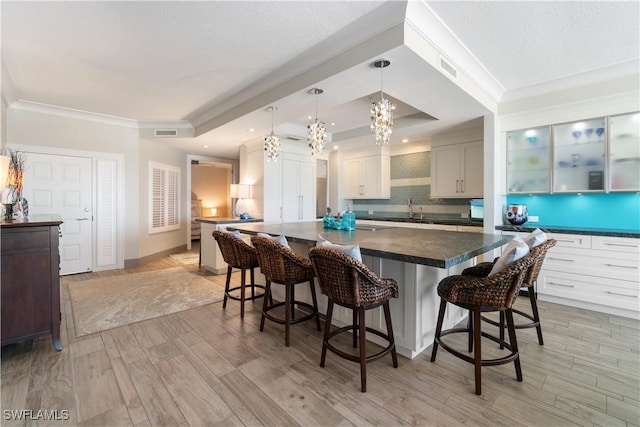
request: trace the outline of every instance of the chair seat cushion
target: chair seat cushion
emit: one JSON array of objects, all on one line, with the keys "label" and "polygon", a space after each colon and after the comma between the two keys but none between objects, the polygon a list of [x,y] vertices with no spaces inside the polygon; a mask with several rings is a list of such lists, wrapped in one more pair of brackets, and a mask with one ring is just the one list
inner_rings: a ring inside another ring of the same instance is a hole
[{"label": "chair seat cushion", "polygon": [[523,239],[519,237],[514,237],[508,244],[499,258],[495,263],[489,274],[489,276],[493,275],[501,271],[516,261],[522,258],[528,254],[530,250],[529,246],[525,243]]},{"label": "chair seat cushion", "polygon": [[547,236],[546,235],[541,229],[537,228],[523,239],[531,249],[543,243],[547,240]]},{"label": "chair seat cushion", "polygon": [[272,236],[266,233],[257,233],[258,236],[261,237],[267,238],[275,242],[284,246],[289,247],[288,242],[285,236],[284,235],[276,236]]},{"label": "chair seat cushion", "polygon": [[318,235],[317,247],[323,247],[331,249],[338,251],[359,261],[362,262],[362,258],[360,249],[359,245],[344,245],[334,244],[329,241],[325,239],[320,235]]}]

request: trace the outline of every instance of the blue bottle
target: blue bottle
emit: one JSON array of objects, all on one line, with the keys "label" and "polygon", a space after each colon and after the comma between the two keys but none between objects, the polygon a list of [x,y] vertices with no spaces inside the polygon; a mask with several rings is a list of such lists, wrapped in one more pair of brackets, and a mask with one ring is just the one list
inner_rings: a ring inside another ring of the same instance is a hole
[{"label": "blue bottle", "polygon": [[332,214],[331,213],[331,208],[327,207],[326,213],[323,217],[322,220],[323,224],[323,228],[335,228],[335,220]]},{"label": "blue bottle", "polygon": [[355,230],[355,223],[356,221],[355,214],[352,210],[351,205],[349,205],[346,212],[343,214],[342,223],[342,229],[351,231]]}]

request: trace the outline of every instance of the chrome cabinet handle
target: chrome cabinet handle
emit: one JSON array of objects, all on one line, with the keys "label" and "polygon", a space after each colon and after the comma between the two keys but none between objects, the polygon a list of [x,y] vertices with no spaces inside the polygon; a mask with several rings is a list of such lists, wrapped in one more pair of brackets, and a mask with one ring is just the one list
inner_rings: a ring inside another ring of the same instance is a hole
[{"label": "chrome cabinet handle", "polygon": [[75,220],[80,221],[84,221],[92,219],[89,217],[84,217],[82,218],[78,218]]},{"label": "chrome cabinet handle", "polygon": [[569,259],[565,259],[553,257],[549,257],[549,259],[554,260],[569,262],[575,262],[575,260]]},{"label": "chrome cabinet handle", "polygon": [[459,193],[459,180],[456,180],[456,193]]},{"label": "chrome cabinet handle", "polygon": [[549,282],[549,284],[558,286],[570,288],[574,288],[575,287],[574,285],[570,285],[559,283],[553,282]]},{"label": "chrome cabinet handle", "polygon": [[463,193],[464,193],[464,180],[461,180],[460,183],[460,192]]},{"label": "chrome cabinet handle", "polygon": [[619,265],[607,263],[603,264],[606,266],[613,267],[625,268],[632,269],[638,269],[638,267],[636,266],[631,266]]},{"label": "chrome cabinet handle", "polygon": [[604,242],[603,245],[612,246],[626,247],[637,248],[638,246],[639,245],[632,244],[628,244],[612,243]]},{"label": "chrome cabinet handle", "polygon": [[606,291],[607,294],[615,295],[620,296],[635,298],[639,298],[638,297],[637,295],[632,295],[620,293],[618,293],[610,291]]}]

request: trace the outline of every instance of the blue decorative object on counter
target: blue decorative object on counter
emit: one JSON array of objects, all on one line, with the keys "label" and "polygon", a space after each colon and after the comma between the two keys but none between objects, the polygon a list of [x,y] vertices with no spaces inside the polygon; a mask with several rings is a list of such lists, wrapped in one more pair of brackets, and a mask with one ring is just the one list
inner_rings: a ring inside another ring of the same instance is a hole
[{"label": "blue decorative object on counter", "polygon": [[349,205],[346,212],[343,214],[342,219],[342,224],[341,229],[350,231],[355,230],[355,226],[356,220],[355,214],[352,210],[351,205]]},{"label": "blue decorative object on counter", "polygon": [[331,213],[331,208],[327,206],[326,213],[322,219],[323,224],[323,228],[335,228],[335,219]]}]

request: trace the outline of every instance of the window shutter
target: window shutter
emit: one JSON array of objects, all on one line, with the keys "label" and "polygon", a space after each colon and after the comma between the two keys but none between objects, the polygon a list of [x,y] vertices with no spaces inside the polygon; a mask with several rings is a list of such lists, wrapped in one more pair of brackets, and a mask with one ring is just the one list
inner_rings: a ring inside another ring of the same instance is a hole
[{"label": "window shutter", "polygon": [[153,162],[149,162],[150,176],[150,207],[149,234],[180,229],[180,196],[179,192],[180,188],[180,169],[175,167]]}]

